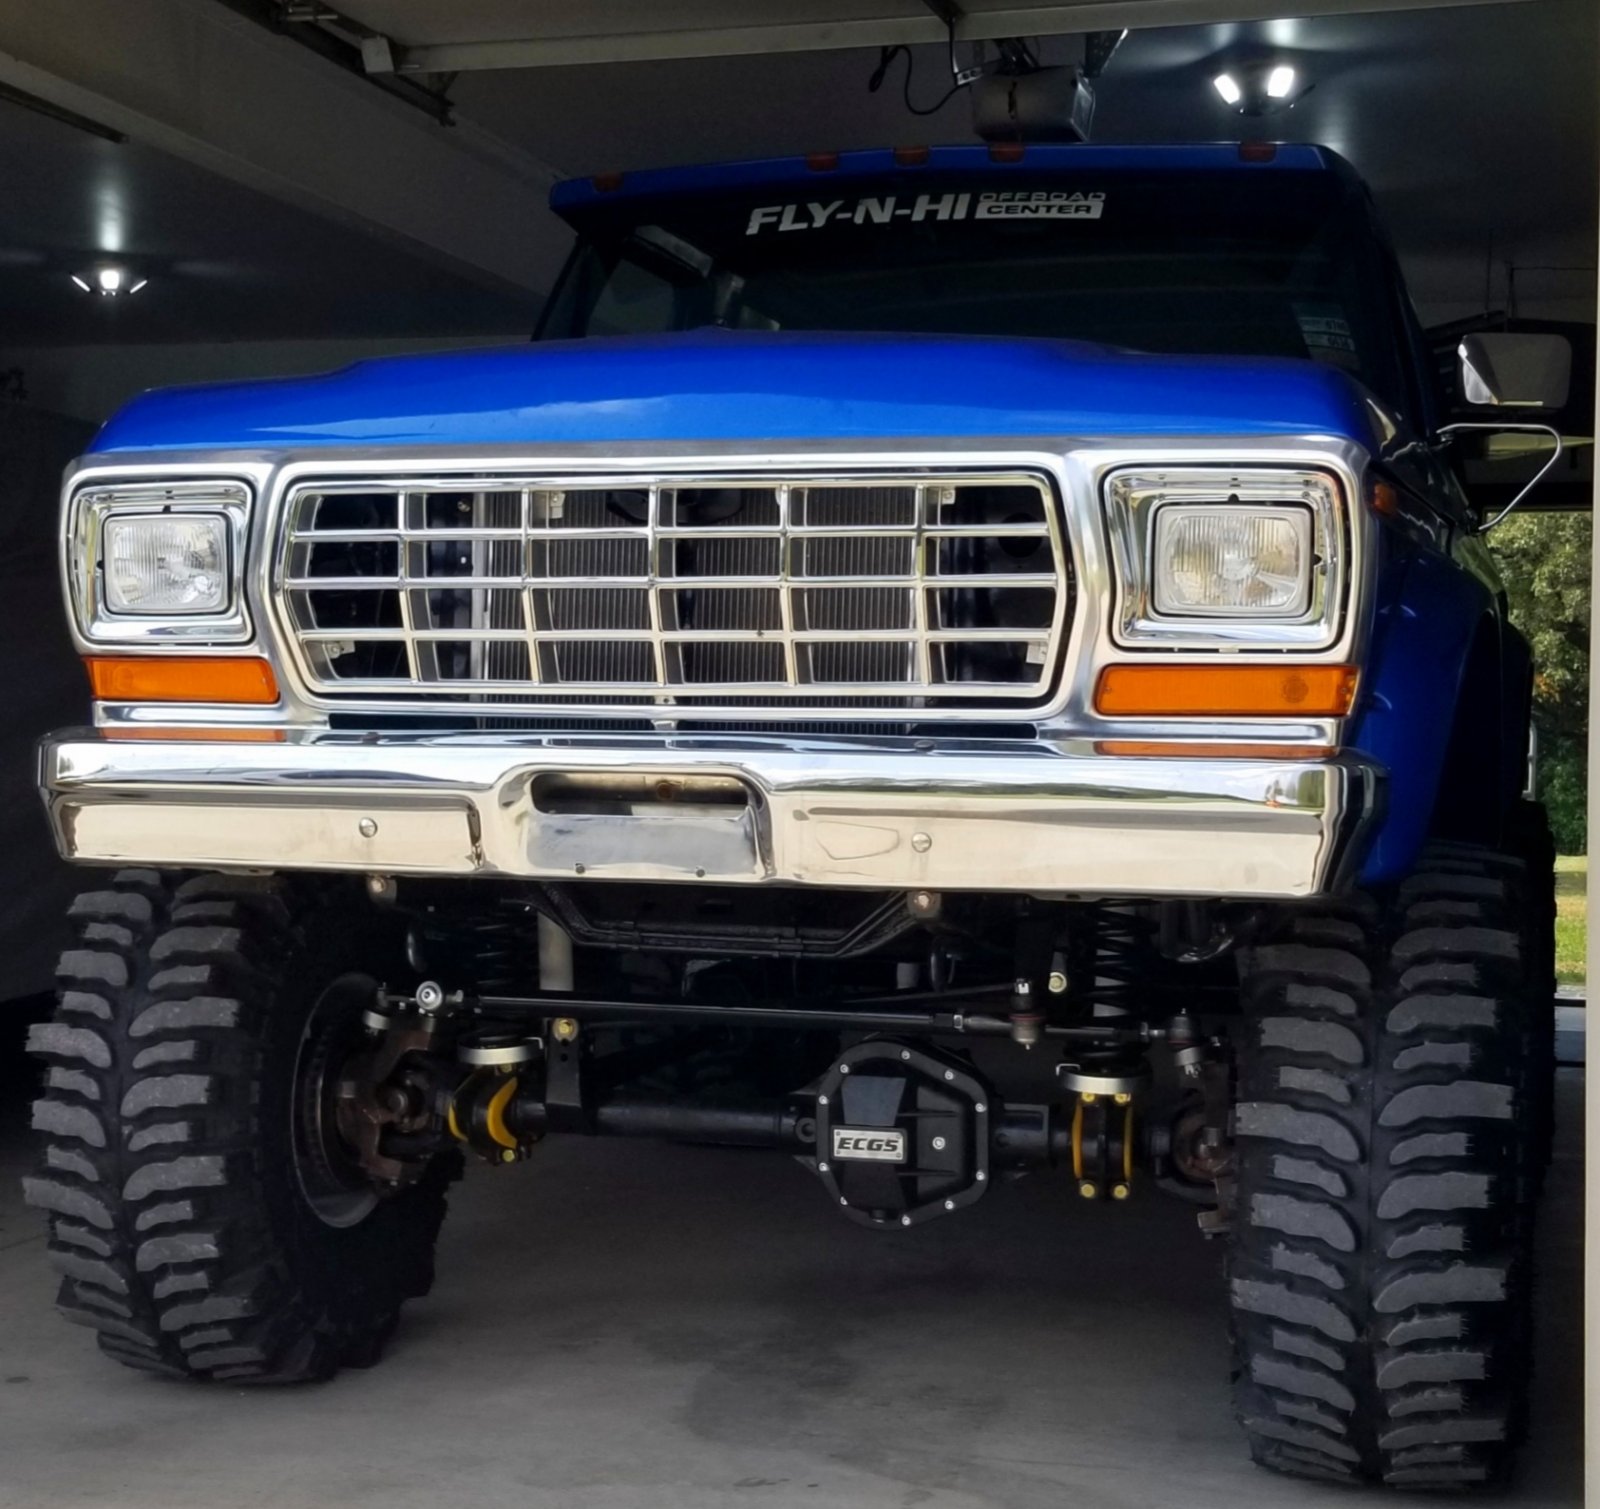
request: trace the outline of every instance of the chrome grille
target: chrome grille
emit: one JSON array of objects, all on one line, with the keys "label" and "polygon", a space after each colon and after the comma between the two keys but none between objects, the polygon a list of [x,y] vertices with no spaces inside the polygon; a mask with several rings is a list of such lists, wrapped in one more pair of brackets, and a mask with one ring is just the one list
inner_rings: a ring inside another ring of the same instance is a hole
[{"label": "chrome grille", "polygon": [[1051,692],[1071,606],[1071,574],[1052,492],[1044,478],[1026,474],[911,477],[344,479],[299,484],[289,492],[275,579],[278,612],[308,688],[339,700],[560,705],[948,707],[1038,702]]}]

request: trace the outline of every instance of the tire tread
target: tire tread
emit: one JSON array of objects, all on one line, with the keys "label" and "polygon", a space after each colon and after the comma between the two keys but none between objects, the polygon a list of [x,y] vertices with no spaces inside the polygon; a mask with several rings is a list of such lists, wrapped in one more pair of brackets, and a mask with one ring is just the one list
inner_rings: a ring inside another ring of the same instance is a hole
[{"label": "tire tread", "polygon": [[1520,1428],[1527,1367],[1528,1232],[1523,1117],[1536,1114],[1540,1087],[1523,1023],[1526,875],[1515,858],[1456,844],[1430,850],[1387,908],[1324,902],[1329,912],[1294,912],[1242,961],[1245,1021],[1236,1112],[1238,1180],[1230,1279],[1236,1358],[1236,1406],[1258,1462],[1291,1474],[1415,1487],[1455,1488],[1502,1480]]},{"label": "tire tread", "polygon": [[105,1355],[132,1368],[178,1378],[289,1383],[329,1376],[347,1353],[371,1357],[373,1337],[389,1335],[400,1300],[426,1292],[448,1176],[432,1172],[395,1203],[408,1205],[405,1250],[396,1250],[391,1271],[374,1275],[316,1272],[294,1230],[297,1219],[263,1191],[272,1174],[259,1101],[275,1023],[274,967],[304,943],[291,887],[276,877],[193,876],[169,882],[151,871],[127,870],[79,895],[70,909],[77,935],[59,960],[59,1010],[30,1034],[29,1049],[49,1065],[32,1120],[43,1141],[40,1169],[24,1180],[26,1200],[48,1216],[50,1260],[63,1276],[58,1305],[65,1318],[95,1330]]}]

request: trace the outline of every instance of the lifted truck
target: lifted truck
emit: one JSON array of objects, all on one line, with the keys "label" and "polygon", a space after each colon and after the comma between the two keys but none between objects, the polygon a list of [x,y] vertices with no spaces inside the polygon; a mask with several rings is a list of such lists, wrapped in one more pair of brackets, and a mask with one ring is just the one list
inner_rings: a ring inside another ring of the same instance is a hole
[{"label": "lifted truck", "polygon": [[[797,1158],[843,1217],[903,1239],[1025,1170],[1055,1169],[1110,1215],[1144,1185],[1195,1202],[1203,1230],[1227,1240],[1238,1412],[1257,1461],[1293,1474],[1421,1487],[1481,1484],[1505,1473],[1526,1408],[1530,1221],[1551,1132],[1553,851],[1541,811],[1522,798],[1531,670],[1449,451],[1453,435],[1392,255],[1353,172],[1321,148],[1026,147],[876,151],[572,181],[553,194],[579,239],[533,346],[373,362],[321,377],[149,394],[116,416],[66,481],[62,530],[66,600],[95,694],[94,725],[43,742],[41,787],[62,854],[109,870],[77,900],[58,1013],[32,1040],[48,1066],[29,1199],[48,1212],[63,1309],[122,1363],[191,1379],[297,1382],[376,1358],[404,1301],[428,1290],[447,1188],[465,1155],[515,1165],[556,1133],[763,1146]],[[1463,348],[1468,394],[1481,404],[1560,402],[1545,338],[1485,338]]]}]

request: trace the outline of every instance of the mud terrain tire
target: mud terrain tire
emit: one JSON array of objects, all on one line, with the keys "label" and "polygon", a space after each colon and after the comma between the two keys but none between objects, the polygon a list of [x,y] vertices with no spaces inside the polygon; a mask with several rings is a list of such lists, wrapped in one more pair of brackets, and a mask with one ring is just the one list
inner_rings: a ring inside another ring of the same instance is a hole
[{"label": "mud terrain tire", "polygon": [[1363,896],[1293,912],[1242,961],[1244,1020],[1235,1126],[1239,1156],[1229,1281],[1234,1330],[1237,1409],[1257,1462],[1296,1475],[1418,1489],[1460,1489],[1502,1481],[1520,1431],[1529,1369],[1527,1318],[1532,1199],[1551,1087],[1541,1023],[1530,1006],[1543,992],[1544,957],[1527,958],[1537,932],[1548,926],[1539,889],[1522,858],[1464,845],[1434,844],[1409,879],[1380,902]]},{"label": "mud terrain tire", "polygon": [[335,1221],[319,1214],[306,1191],[298,1085],[313,1021],[323,1020],[330,983],[344,979],[353,1000],[390,941],[369,909],[339,903],[339,891],[302,894],[275,878],[202,875],[174,879],[127,869],[78,897],[72,909],[76,936],[59,963],[60,1000],[53,1020],[33,1028],[29,1046],[48,1065],[32,1121],[42,1140],[42,1166],[24,1182],[28,1201],[49,1214],[49,1258],[62,1275],[58,1304],[67,1318],[92,1328],[104,1353],[130,1366],[176,1377],[233,1382],[283,1383],[326,1378],[342,1365],[375,1362],[405,1300],[427,1293],[452,1164],[442,1160],[405,1191],[346,1202]]}]

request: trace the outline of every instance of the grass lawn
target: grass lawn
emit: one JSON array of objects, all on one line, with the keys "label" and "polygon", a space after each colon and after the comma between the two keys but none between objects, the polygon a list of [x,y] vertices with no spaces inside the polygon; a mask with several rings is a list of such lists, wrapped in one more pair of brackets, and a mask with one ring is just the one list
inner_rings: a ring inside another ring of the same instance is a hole
[{"label": "grass lawn", "polygon": [[1587,895],[1587,858],[1583,856],[1559,856],[1556,862],[1557,919],[1556,928],[1557,972],[1561,983],[1582,983],[1586,974]]}]

